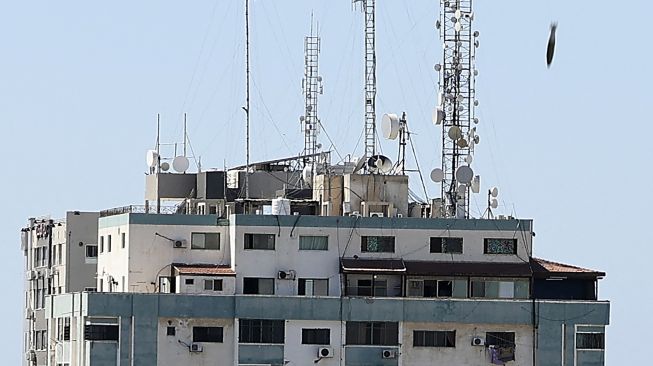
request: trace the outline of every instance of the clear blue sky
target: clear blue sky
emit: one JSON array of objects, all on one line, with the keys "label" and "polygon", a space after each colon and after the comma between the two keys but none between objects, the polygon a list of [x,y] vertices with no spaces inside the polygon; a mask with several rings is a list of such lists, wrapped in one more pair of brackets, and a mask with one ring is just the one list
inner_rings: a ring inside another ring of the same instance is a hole
[{"label": "clear blue sky", "polygon": [[[21,357],[22,281],[23,256],[19,249],[19,230],[29,217],[47,214],[62,218],[66,210],[95,210],[143,202],[145,151],[154,145],[156,113],[162,113],[164,141],[181,140],[181,114],[188,111],[191,145],[205,167],[244,164],[244,42],[242,1],[140,1],[98,2],[83,1],[7,1],[0,3],[0,133],[2,144],[4,210],[0,214],[0,240],[6,248],[3,309],[6,326],[0,334],[7,366],[18,364]],[[651,73],[648,68],[651,2],[635,1],[619,6],[609,1],[476,1],[476,27],[480,32],[478,91],[481,141],[474,164],[485,189],[495,184],[500,188],[501,212],[535,220],[535,255],[608,272],[600,284],[600,298],[612,300],[612,324],[608,329],[607,363],[649,364],[647,348],[627,346],[623,338],[644,344],[653,323],[645,308],[653,297],[643,273],[653,253],[647,233],[651,175],[647,147],[653,131],[649,122]],[[252,0],[252,155],[254,161],[300,153],[303,143],[298,117],[302,112],[303,37],[309,32],[311,10],[319,22],[322,39],[321,70],[325,86],[319,109],[322,121],[341,154],[354,153],[363,127],[363,60],[362,13],[352,11],[349,0]],[[430,123],[437,77],[432,67],[441,57],[441,45],[433,25],[438,16],[439,0],[378,0],[378,113],[407,111],[422,170],[427,172],[440,164],[439,131]],[[550,22],[559,21],[556,59],[551,69],[545,67],[545,50]],[[396,143],[382,142],[387,155],[396,156]],[[484,199],[480,196],[472,206],[477,212]],[[323,133],[320,138],[325,147],[330,145]],[[439,190],[430,183],[430,196]]]}]

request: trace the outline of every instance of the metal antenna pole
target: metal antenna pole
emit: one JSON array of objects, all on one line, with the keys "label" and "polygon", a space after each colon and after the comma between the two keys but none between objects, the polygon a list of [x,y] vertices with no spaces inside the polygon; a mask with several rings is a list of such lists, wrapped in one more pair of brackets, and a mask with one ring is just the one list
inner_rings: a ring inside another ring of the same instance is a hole
[{"label": "metal antenna pole", "polygon": [[317,136],[319,132],[318,103],[318,95],[321,94],[322,86],[322,79],[318,73],[318,65],[320,49],[320,39],[319,35],[314,35],[313,30],[313,18],[311,14],[311,31],[310,36],[305,37],[305,58],[305,68],[302,88],[305,99],[305,108],[304,115],[300,119],[302,120],[305,143],[303,155],[304,155],[303,163],[305,167],[310,165],[314,169],[314,165],[317,158],[315,154],[317,151]]},{"label": "metal antenna pole", "polygon": [[353,0],[354,4],[360,1],[365,18],[365,154],[368,158],[376,154],[376,111],[375,107],[376,95],[376,66],[375,43],[375,0]]},{"label": "metal antenna pole", "polygon": [[250,71],[250,53],[249,30],[249,0],[245,0],[245,12],[246,34],[246,105],[245,109],[246,115],[246,161],[245,184],[245,193],[246,199],[249,199],[249,186],[250,142]]},{"label": "metal antenna pole", "polygon": [[187,114],[188,113],[184,112],[184,131],[183,133],[184,137],[183,152],[183,156],[186,157],[187,155]]}]

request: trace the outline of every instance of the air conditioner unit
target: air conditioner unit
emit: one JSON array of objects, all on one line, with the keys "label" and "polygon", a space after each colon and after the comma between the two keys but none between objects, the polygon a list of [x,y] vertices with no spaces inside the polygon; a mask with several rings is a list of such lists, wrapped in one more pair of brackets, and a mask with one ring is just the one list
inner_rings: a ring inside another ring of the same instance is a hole
[{"label": "air conditioner unit", "polygon": [[403,216],[403,214],[399,213],[397,214],[397,218],[402,218]]},{"label": "air conditioner unit", "polygon": [[295,271],[291,270],[279,270],[277,274],[277,278],[281,280],[294,280],[295,278]]},{"label": "air conditioner unit", "polygon": [[197,343],[191,343],[189,347],[189,351],[192,352],[203,352],[203,348],[201,344]]},{"label": "air conditioner unit", "polygon": [[185,248],[186,246],[186,240],[175,240],[173,244],[173,247],[176,248]]},{"label": "air conditioner unit", "polygon": [[472,340],[471,344],[474,346],[484,346],[485,344],[485,340],[482,338],[478,337],[474,337]]},{"label": "air conditioner unit", "polygon": [[393,359],[397,357],[397,353],[396,350],[391,350],[387,349],[382,351],[382,358],[385,359]]},{"label": "air conditioner unit", "polygon": [[334,357],[333,350],[333,348],[331,347],[320,347],[318,350],[318,357],[321,358],[330,358]]},{"label": "air conditioner unit", "polygon": [[385,216],[384,212],[370,212],[369,215],[369,217],[383,217]]}]

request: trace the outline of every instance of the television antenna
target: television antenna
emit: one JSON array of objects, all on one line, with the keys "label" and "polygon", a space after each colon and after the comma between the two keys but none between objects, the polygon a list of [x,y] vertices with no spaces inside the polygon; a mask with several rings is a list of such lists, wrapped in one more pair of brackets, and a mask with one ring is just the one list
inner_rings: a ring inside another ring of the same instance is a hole
[{"label": "television antenna", "polygon": [[302,80],[302,89],[305,101],[305,108],[304,115],[300,116],[300,121],[304,135],[304,148],[302,161],[304,168],[310,167],[310,172],[315,172],[315,164],[317,157],[316,153],[318,148],[317,139],[320,127],[320,121],[318,117],[318,97],[323,91],[322,78],[318,73],[318,65],[320,49],[320,38],[318,34],[314,35],[313,18],[311,14],[311,29],[310,36],[304,37],[304,55],[305,65],[304,76]]}]

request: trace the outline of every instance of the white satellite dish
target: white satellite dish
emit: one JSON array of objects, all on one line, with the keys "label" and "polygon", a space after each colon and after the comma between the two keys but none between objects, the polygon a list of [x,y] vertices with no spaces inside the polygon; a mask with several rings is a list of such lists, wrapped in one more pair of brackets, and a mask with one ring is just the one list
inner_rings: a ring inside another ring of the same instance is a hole
[{"label": "white satellite dish", "polygon": [[431,180],[436,183],[439,183],[443,181],[444,179],[444,171],[440,168],[436,168],[432,170],[430,174]]},{"label": "white satellite dish", "polygon": [[449,138],[455,141],[461,138],[462,136],[462,134],[461,129],[457,126],[451,126],[448,131],[448,134]]},{"label": "white satellite dish", "polygon": [[473,170],[468,166],[460,166],[456,171],[455,176],[457,181],[461,183],[467,184],[471,183],[474,176]]},{"label": "white satellite dish", "polygon": [[170,164],[167,162],[162,162],[160,165],[160,169],[165,172],[169,170],[170,168]]},{"label": "white satellite dish", "polygon": [[499,193],[499,192],[497,187],[493,187],[490,192],[492,197],[497,197]]},{"label": "white satellite dish", "polygon": [[361,170],[367,162],[367,158],[364,154],[364,156],[358,159],[356,163],[355,167],[352,173],[355,173]]},{"label": "white satellite dish", "polygon": [[383,137],[390,140],[395,140],[399,134],[400,128],[400,124],[398,116],[395,114],[384,114],[382,118],[381,125],[382,129]]},{"label": "white satellite dish", "polygon": [[462,15],[462,13],[460,9],[457,9],[454,14],[454,16],[456,19],[460,19]]},{"label": "white satellite dish", "polygon": [[157,166],[159,156],[156,150],[148,150],[147,153],[146,160],[148,167],[152,168]]},{"label": "white satellite dish", "polygon": [[467,186],[463,184],[462,184],[457,187],[457,191],[459,195],[463,196],[465,195],[467,190]]},{"label": "white satellite dish", "polygon": [[471,155],[467,155],[465,158],[465,162],[470,166],[473,161],[473,156]]},{"label": "white satellite dish", "polygon": [[437,107],[437,108],[433,110],[432,119],[433,124],[437,125],[441,124],[443,119],[444,119],[444,112],[442,108],[441,107]]},{"label": "white satellite dish", "polygon": [[462,27],[461,23],[458,21],[456,21],[454,25],[454,28],[456,32],[460,32]]},{"label": "white satellite dish", "polygon": [[471,184],[471,189],[473,193],[479,193],[480,191],[480,176],[478,175],[476,175],[472,181]]},{"label": "white satellite dish", "polygon": [[374,155],[369,158],[367,162],[368,170],[373,173],[389,173],[392,169],[393,165],[390,159],[382,155]]},{"label": "white satellite dish", "polygon": [[189,169],[189,159],[184,156],[178,156],[173,159],[172,166],[175,171],[179,173],[182,173]]},{"label": "white satellite dish", "polygon": [[498,207],[498,203],[497,199],[494,199],[494,197],[491,201],[491,205],[490,203],[491,208],[496,209]]},{"label": "white satellite dish", "polygon": [[312,183],[313,170],[311,165],[308,165],[304,167],[302,171],[302,178],[305,183],[309,185],[312,185],[313,181]]}]

